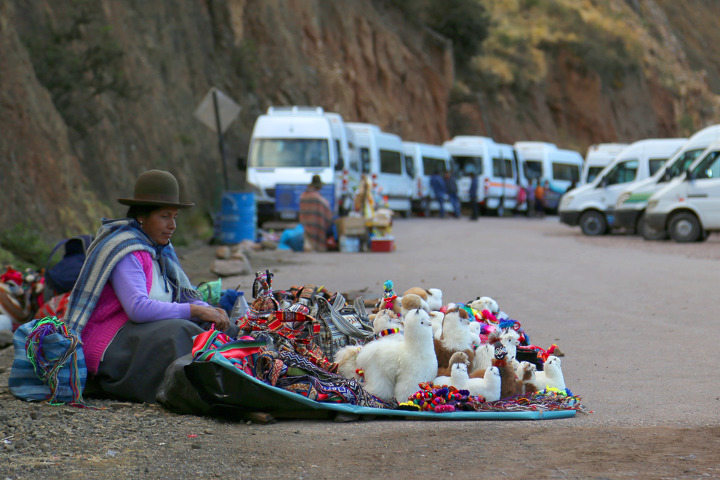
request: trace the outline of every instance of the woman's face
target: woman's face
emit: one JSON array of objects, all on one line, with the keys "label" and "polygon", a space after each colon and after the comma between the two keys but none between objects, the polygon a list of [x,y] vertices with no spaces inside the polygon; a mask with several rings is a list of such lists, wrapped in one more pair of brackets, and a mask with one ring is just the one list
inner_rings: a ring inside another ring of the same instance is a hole
[{"label": "woman's face", "polygon": [[140,221],[142,230],[156,243],[160,245],[167,245],[176,228],[176,220],[178,213],[178,208],[172,207],[162,207],[151,212],[151,214],[139,216],[138,220]]}]

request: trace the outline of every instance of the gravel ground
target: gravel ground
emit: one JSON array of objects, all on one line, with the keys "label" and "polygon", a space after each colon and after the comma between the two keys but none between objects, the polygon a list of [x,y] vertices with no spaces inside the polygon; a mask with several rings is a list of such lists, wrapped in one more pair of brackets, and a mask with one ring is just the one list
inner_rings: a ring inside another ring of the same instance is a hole
[{"label": "gravel ground", "polygon": [[[704,244],[680,245],[669,242],[648,242],[626,234],[590,238],[550,217],[539,221],[521,218],[481,218],[479,222],[437,218],[397,220],[394,227],[397,250],[391,254],[359,253],[298,254],[289,252],[260,252],[252,257],[253,268],[272,268],[277,289],[300,283],[318,283],[343,292],[362,292],[368,299],[378,296],[386,279],[393,279],[400,293],[411,286],[442,288],[446,301],[466,301],[480,295],[493,296],[510,316],[521,321],[532,342],[544,347],[556,342],[564,351],[563,368],[567,384],[591,412],[562,420],[481,422],[384,420],[333,421],[327,418],[283,420],[265,425],[238,419],[176,415],[157,405],[91,400],[98,410],[26,403],[11,397],[6,386],[13,354],[11,346],[0,351],[0,479],[51,478],[428,478],[463,475],[475,478],[720,478],[720,384],[714,354],[718,329],[716,304],[720,237],[713,235]],[[212,279],[209,269],[214,247],[181,249],[183,264],[194,281]],[[224,288],[250,288],[252,276],[223,278]]]}]

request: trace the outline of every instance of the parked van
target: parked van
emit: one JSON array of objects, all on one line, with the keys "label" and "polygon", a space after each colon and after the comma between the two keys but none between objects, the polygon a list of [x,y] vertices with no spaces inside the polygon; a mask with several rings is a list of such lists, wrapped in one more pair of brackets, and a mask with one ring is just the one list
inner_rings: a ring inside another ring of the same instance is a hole
[{"label": "parked van", "polygon": [[624,149],[613,162],[602,170],[592,183],[576,188],[564,195],[559,208],[560,221],[571,226],[580,225],[583,233],[592,236],[606,234],[614,225],[614,216],[615,206],[619,196],[627,187],[629,183],[648,178],[664,165],[688,140],[683,138],[671,139],[648,139],[635,142]]},{"label": "parked van", "polygon": [[511,210],[516,207],[517,191],[517,175],[514,158],[511,151],[502,147],[491,138],[479,136],[457,136],[442,144],[451,154],[454,173],[457,179],[458,189],[458,195],[461,203],[467,205],[470,201],[470,187],[473,173],[478,175],[477,197],[481,212],[492,211],[501,216],[506,209]]},{"label": "parked van", "polygon": [[[451,170],[451,157],[449,151],[441,146],[412,142],[403,142],[406,165],[412,165],[413,182],[412,199],[412,208],[414,212],[425,214],[435,211],[439,211],[439,206],[430,187],[430,178],[436,171],[442,174]],[[453,207],[447,201],[445,205],[447,211]]]},{"label": "parked van", "polygon": [[361,173],[371,175],[379,195],[387,200],[387,208],[409,217],[412,210],[411,199],[413,184],[412,165],[405,162],[402,139],[397,135],[381,131],[377,125],[365,123],[347,123],[348,128],[354,132],[358,154]]},{"label": "parked van", "polygon": [[[358,164],[351,141],[351,135],[339,114],[325,112],[321,107],[291,106],[273,106],[268,108],[267,113],[258,117],[252,132],[247,163],[247,181],[256,188],[258,214],[259,218],[271,218],[296,219],[299,194],[310,182],[313,175],[318,174],[324,183],[333,187],[322,190],[336,212],[342,204],[352,200],[352,195],[359,182]],[[284,192],[279,203],[276,199],[276,192],[279,187]]]},{"label": "parked van", "polygon": [[628,144],[624,143],[603,143],[590,146],[586,155],[582,172],[580,184],[586,184],[592,182],[599,172],[613,160]]},{"label": "parked van", "polygon": [[574,150],[562,149],[551,143],[527,141],[515,142],[514,146],[523,155],[523,175],[531,182],[539,182],[543,184],[547,181],[549,185],[549,189],[545,191],[545,203],[547,212],[556,212],[558,207],[560,197],[566,192],[571,185],[579,185],[581,181],[581,171],[583,167],[583,159],[580,153]]},{"label": "parked van", "polygon": [[657,231],[650,228],[645,220],[645,210],[649,197],[663,187],[672,179],[685,172],[690,165],[714,142],[720,140],[720,125],[714,125],[705,128],[693,134],[683,148],[650,178],[633,183],[619,196],[616,206],[615,219],[616,226],[630,231],[634,231],[649,240],[663,239],[667,237],[667,232],[663,230]]}]

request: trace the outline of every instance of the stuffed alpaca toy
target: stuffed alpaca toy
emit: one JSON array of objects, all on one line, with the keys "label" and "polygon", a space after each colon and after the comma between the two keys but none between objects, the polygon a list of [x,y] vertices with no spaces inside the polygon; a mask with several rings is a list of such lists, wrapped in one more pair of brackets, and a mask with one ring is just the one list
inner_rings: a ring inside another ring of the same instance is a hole
[{"label": "stuffed alpaca toy", "polygon": [[442,325],[442,330],[440,339],[434,339],[436,357],[440,368],[448,368],[450,357],[456,352],[465,352],[471,364],[474,360],[474,353],[473,346],[475,335],[470,331],[469,324],[469,316],[466,310],[456,307],[447,310],[444,317]]},{"label": "stuffed alpaca toy", "polygon": [[424,289],[417,287],[412,287],[403,293],[403,297],[409,294],[414,294],[420,296],[427,306],[427,311],[438,311],[442,306],[442,291],[436,288]]},{"label": "stuffed alpaca toy", "polygon": [[402,332],[402,324],[401,320],[395,312],[387,309],[383,309],[373,316],[372,320],[373,330],[377,338],[383,337],[383,336]]},{"label": "stuffed alpaca toy", "polygon": [[532,363],[526,361],[518,362],[515,368],[516,377],[523,383],[522,392],[526,394],[535,392],[539,390],[536,379],[537,367]]},{"label": "stuffed alpaca toy", "polygon": [[451,384],[457,388],[467,390],[474,396],[483,396],[487,402],[498,401],[501,397],[501,375],[498,367],[490,367],[485,373],[484,378],[469,378],[466,365],[462,363],[453,364],[451,375]]},{"label": "stuffed alpaca toy", "polygon": [[499,307],[497,302],[493,299],[489,297],[479,297],[475,300],[469,303],[470,307],[479,312],[487,310],[494,315],[497,315],[499,312]]},{"label": "stuffed alpaca toy", "polygon": [[547,388],[554,388],[565,391],[566,387],[561,366],[561,360],[557,356],[551,355],[544,364],[544,370],[535,372],[535,383],[539,390]]},{"label": "stuffed alpaca toy", "polygon": [[434,338],[439,340],[442,335],[442,323],[444,319],[444,313],[437,311],[433,311],[429,313],[432,325]]},{"label": "stuffed alpaca toy", "polygon": [[356,375],[360,377],[364,387],[367,391],[388,402],[394,397],[402,402],[419,389],[419,383],[432,381],[437,375],[438,366],[433,344],[432,328],[428,313],[420,308],[408,313],[405,319],[403,335],[392,335],[367,343],[357,354],[355,360],[357,371]]},{"label": "stuffed alpaca toy", "polygon": [[404,317],[409,311],[417,309],[422,309],[428,312],[430,312],[427,302],[420,296],[413,293],[407,293],[403,295],[400,301],[401,307],[401,315]]},{"label": "stuffed alpaca toy", "polygon": [[450,376],[453,365],[457,363],[463,363],[469,367],[470,362],[465,352],[455,352],[451,357],[449,363],[449,367],[445,368],[438,368],[437,377],[433,380],[433,384],[438,385],[450,385]]},{"label": "stuffed alpaca toy", "polygon": [[492,365],[492,360],[496,355],[496,350],[500,349],[504,349],[505,354],[515,368],[517,364],[516,358],[517,354],[517,347],[519,344],[519,334],[515,331],[511,329],[501,329],[491,332],[488,336],[488,342],[477,346],[474,350],[475,355],[471,370],[471,379],[476,373],[480,369],[479,376],[482,377],[485,370]]}]

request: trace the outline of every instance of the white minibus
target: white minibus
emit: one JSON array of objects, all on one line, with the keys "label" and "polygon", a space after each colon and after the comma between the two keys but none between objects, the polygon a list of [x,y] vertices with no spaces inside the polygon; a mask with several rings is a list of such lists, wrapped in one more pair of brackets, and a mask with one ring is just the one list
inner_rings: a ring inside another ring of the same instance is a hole
[{"label": "white minibus", "polygon": [[365,123],[351,123],[345,124],[354,132],[361,173],[370,175],[377,193],[386,203],[386,207],[409,218],[412,210],[411,199],[413,183],[411,174],[412,166],[406,164],[402,140],[398,135],[384,132],[376,125]]},{"label": "white minibus", "polygon": [[572,186],[579,185],[581,180],[581,172],[583,165],[583,158],[579,152],[567,149],[559,149],[553,143],[528,141],[515,142],[514,146],[523,155],[523,173],[529,182],[539,182],[544,186],[547,181],[549,188],[545,192],[545,208],[550,214],[557,211],[560,197]]},{"label": "white minibus", "polygon": [[653,230],[666,231],[675,242],[691,242],[705,240],[710,232],[720,231],[720,142],[715,142],[696,159],[686,171],[669,182],[649,198],[646,209],[646,221]]},{"label": "white minibus", "polygon": [[[442,174],[451,169],[451,157],[449,151],[442,146],[413,142],[403,142],[406,165],[411,165],[413,179],[412,206],[414,212],[426,215],[439,210],[439,206],[430,187],[430,177],[436,172]],[[444,205],[446,211],[452,208],[447,200]]]},{"label": "white minibus", "polygon": [[618,198],[631,182],[648,178],[659,169],[687,142],[687,138],[674,138],[670,139],[646,139],[632,143],[619,154],[612,163],[605,167],[591,184],[581,186],[572,190],[563,196],[559,210],[560,221],[571,226],[580,225],[583,234],[591,236],[602,235],[608,232],[614,225],[614,211]]},{"label": "white minibus", "polygon": [[640,234],[647,240],[659,240],[667,237],[667,232],[663,230],[657,231],[649,227],[644,217],[647,202],[651,195],[659,190],[672,179],[685,172],[695,159],[702,154],[704,150],[716,141],[720,140],[720,125],[712,125],[701,130],[692,135],[680,151],[675,155],[662,167],[649,178],[631,183],[619,197],[616,204],[615,219],[615,225],[620,228]]},{"label": "white minibus", "polygon": [[[319,174],[324,184],[334,186],[328,190],[323,190],[335,211],[352,200],[351,196],[359,180],[358,163],[346,128],[339,114],[326,112],[319,106],[270,106],[266,113],[257,117],[251,137],[247,162],[247,182],[255,187],[258,218],[269,218],[296,219],[299,194],[310,182],[313,175]],[[276,191],[279,187],[287,193],[280,202],[276,202]]]},{"label": "white minibus", "polygon": [[517,195],[517,175],[515,167],[515,160],[511,150],[502,147],[491,138],[479,136],[457,136],[442,144],[451,154],[454,173],[457,179],[459,200],[466,206],[470,201],[470,187],[473,173],[478,176],[477,199],[481,212],[491,211],[502,216],[505,210],[512,210],[516,207]]}]

